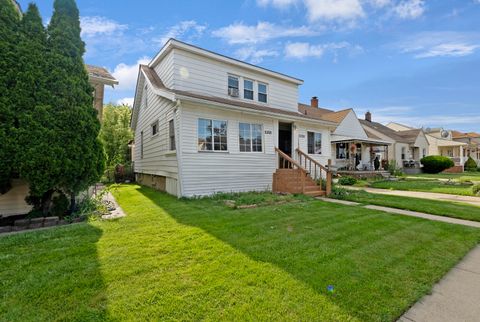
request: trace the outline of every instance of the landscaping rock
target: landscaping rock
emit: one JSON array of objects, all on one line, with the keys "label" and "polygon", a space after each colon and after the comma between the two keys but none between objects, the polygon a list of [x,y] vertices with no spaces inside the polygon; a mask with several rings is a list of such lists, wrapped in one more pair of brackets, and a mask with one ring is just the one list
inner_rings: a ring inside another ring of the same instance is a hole
[{"label": "landscaping rock", "polygon": [[12,226],[1,226],[0,229],[0,234],[3,233],[11,232],[12,230]]},{"label": "landscaping rock", "polygon": [[17,231],[28,229],[30,222],[30,220],[28,219],[17,219],[19,220],[15,220],[14,225],[14,230]]},{"label": "landscaping rock", "polygon": [[29,229],[32,229],[39,228],[43,227],[44,218],[34,218],[30,220]]},{"label": "landscaping rock", "polygon": [[243,205],[237,206],[237,209],[246,209],[255,208],[258,206],[255,204],[251,204],[253,205]]},{"label": "landscaping rock", "polygon": [[234,200],[227,200],[224,202],[226,206],[231,208],[235,208],[236,203],[235,202]]},{"label": "landscaping rock", "polygon": [[55,226],[57,225],[59,221],[59,217],[48,217],[44,218],[44,227],[50,227]]}]

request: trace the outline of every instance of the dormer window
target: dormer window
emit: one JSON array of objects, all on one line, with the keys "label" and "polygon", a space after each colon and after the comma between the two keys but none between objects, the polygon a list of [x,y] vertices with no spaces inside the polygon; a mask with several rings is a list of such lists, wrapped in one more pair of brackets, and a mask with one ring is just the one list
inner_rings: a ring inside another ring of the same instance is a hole
[{"label": "dormer window", "polygon": [[254,100],[254,96],[253,87],[254,89],[253,81],[245,79],[244,82],[244,99]]},{"label": "dormer window", "polygon": [[262,83],[258,83],[258,101],[260,102],[267,103],[267,94],[268,96],[267,89],[267,84]]},{"label": "dormer window", "polygon": [[228,78],[228,95],[234,97],[238,97],[239,95],[239,79],[238,77],[229,75]]}]

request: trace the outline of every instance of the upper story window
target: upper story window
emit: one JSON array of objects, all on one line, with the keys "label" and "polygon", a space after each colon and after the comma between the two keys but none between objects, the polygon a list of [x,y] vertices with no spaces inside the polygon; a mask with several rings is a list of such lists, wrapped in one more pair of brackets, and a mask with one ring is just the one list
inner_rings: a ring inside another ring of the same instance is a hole
[{"label": "upper story window", "polygon": [[175,139],[175,134],[174,121],[173,119],[169,121],[169,148],[171,151],[176,150]]},{"label": "upper story window", "polygon": [[321,133],[311,132],[307,132],[308,150],[308,154],[321,154],[322,152],[322,135]]},{"label": "upper story window", "polygon": [[267,94],[268,96],[267,89],[267,85],[263,83],[258,83],[258,101],[261,102],[267,103]]},{"label": "upper story window", "polygon": [[228,151],[227,142],[227,121],[223,121],[207,119],[198,119],[198,151]]},{"label": "upper story window", "polygon": [[253,100],[254,98],[254,94],[253,87],[254,89],[253,81],[245,79],[244,80],[244,98],[246,99]]},{"label": "upper story window", "polygon": [[235,76],[229,75],[228,78],[228,95],[234,97],[238,97],[239,95],[239,78]]},{"label": "upper story window", "polygon": [[158,119],[157,121],[151,124],[152,137],[153,136],[154,136],[158,134],[159,130],[159,124]]},{"label": "upper story window", "polygon": [[263,147],[262,140],[262,125],[258,124],[239,123],[239,146],[240,152],[262,152]]}]

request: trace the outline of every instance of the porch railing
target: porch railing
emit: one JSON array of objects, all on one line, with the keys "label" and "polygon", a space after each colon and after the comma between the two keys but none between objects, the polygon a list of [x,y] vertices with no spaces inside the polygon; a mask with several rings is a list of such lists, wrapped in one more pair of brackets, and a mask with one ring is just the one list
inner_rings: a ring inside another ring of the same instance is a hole
[{"label": "porch railing", "polygon": [[324,166],[320,163],[301,150],[297,148],[296,151],[298,157],[298,161],[300,165],[302,165],[307,172],[313,180],[318,181],[319,186],[323,187],[323,180],[326,180],[325,186],[327,195],[330,195],[332,187],[332,178],[331,163],[331,159],[328,160],[328,168]]}]

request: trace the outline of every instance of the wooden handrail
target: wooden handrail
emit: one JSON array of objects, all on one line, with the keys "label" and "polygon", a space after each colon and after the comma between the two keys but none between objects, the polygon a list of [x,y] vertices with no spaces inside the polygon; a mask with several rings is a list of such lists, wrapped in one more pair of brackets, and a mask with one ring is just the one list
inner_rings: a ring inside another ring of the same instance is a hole
[{"label": "wooden handrail", "polygon": [[306,173],[308,173],[308,171],[307,170],[303,168],[303,166],[289,156],[279,149],[280,148],[275,147],[275,150],[278,154],[289,162],[291,163],[301,170]]},{"label": "wooden handrail", "polygon": [[297,148],[296,151],[297,153],[301,155],[307,159],[311,162],[313,163],[326,172],[327,172],[330,170],[328,169],[316,160],[311,157],[307,154],[301,150]]}]

